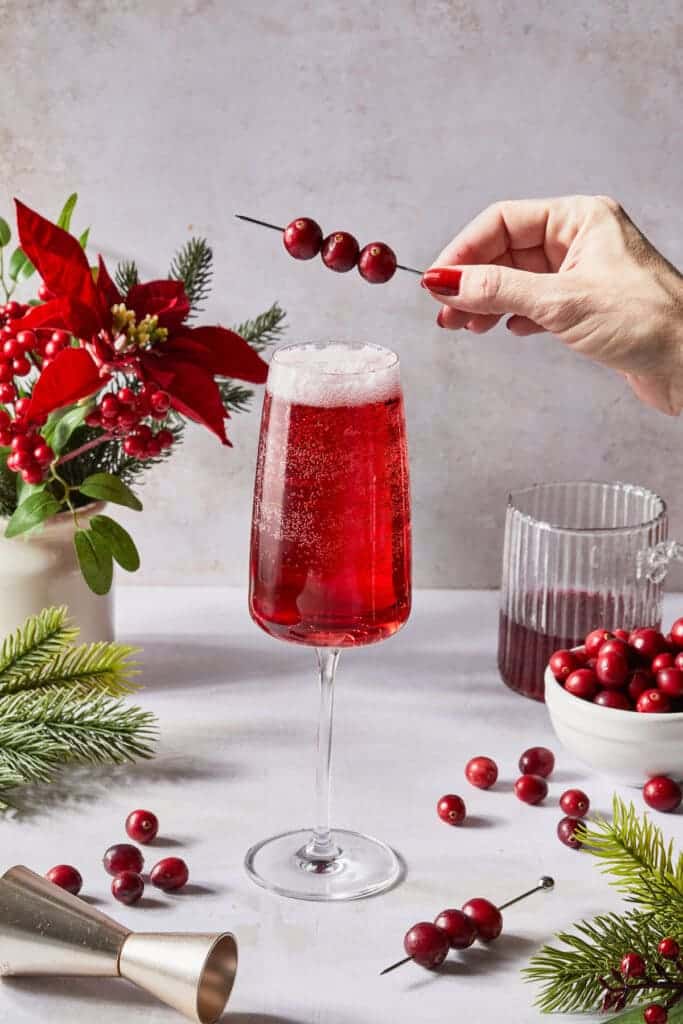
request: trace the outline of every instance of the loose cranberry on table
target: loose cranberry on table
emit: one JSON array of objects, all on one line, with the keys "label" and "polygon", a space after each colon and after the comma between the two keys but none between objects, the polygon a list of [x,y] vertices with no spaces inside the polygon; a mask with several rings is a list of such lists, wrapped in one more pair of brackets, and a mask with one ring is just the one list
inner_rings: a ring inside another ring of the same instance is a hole
[{"label": "loose cranberry on table", "polygon": [[410,928],[404,938],[404,948],[407,955],[411,957],[417,963],[426,968],[435,968],[441,965],[447,956],[450,947],[449,938],[446,932],[432,922],[419,922]]},{"label": "loose cranberry on table", "polygon": [[327,236],[323,242],[321,252],[321,257],[325,265],[331,270],[342,273],[351,270],[357,263],[359,255],[359,247],[355,238],[347,232],[335,232]]},{"label": "loose cranberry on table", "polygon": [[632,703],[622,690],[614,689],[603,689],[595,695],[592,702],[602,706],[615,709],[629,711],[634,710]]},{"label": "loose cranberry on table", "polygon": [[466,807],[462,798],[454,794],[447,794],[438,801],[437,808],[437,812],[442,821],[454,826],[460,825],[465,820],[466,814]]},{"label": "loose cranberry on table", "polygon": [[658,670],[656,677],[656,684],[658,689],[669,697],[676,699],[677,698],[683,697],[683,669],[672,667],[668,667]]},{"label": "loose cranberry on table", "polygon": [[321,250],[323,239],[322,231],[319,225],[313,220],[309,218],[298,218],[289,223],[283,233],[283,243],[288,252],[294,259],[307,260],[314,258]]},{"label": "loose cranberry on table", "polygon": [[183,887],[188,882],[189,872],[186,864],[182,859],[175,857],[169,857],[161,860],[153,867],[150,873],[150,880],[156,887],[166,891],[174,891]]},{"label": "loose cranberry on table", "polygon": [[585,817],[590,808],[590,801],[586,793],[578,789],[569,789],[561,795],[559,803],[562,810],[570,817],[579,818]]},{"label": "loose cranberry on table", "polygon": [[477,939],[485,943],[493,941],[500,935],[503,925],[503,919],[500,910],[488,900],[481,898],[473,898],[463,905],[462,910],[471,920],[475,927]]},{"label": "loose cranberry on table", "polygon": [[524,751],[520,757],[518,765],[519,771],[523,774],[528,774],[540,776],[546,778],[550,776],[555,766],[555,761],[554,754],[547,748],[538,746],[530,748]]},{"label": "loose cranberry on table", "polygon": [[64,864],[60,864],[50,869],[46,874],[46,878],[55,885],[76,896],[81,890],[83,882],[82,877],[78,870],[73,866]]},{"label": "loose cranberry on table", "polygon": [[152,812],[142,809],[138,809],[131,812],[126,819],[125,828],[127,833],[130,838],[144,845],[154,840],[158,833],[159,825],[158,818]]},{"label": "loose cranberry on table", "polygon": [[519,777],[514,786],[515,794],[520,801],[533,805],[540,803],[547,796],[548,790],[548,786],[546,780],[542,776],[525,774]]},{"label": "loose cranberry on table", "polygon": [[477,935],[476,929],[473,920],[461,910],[455,909],[445,909],[435,919],[435,925],[446,933],[451,948],[460,950],[467,948],[472,945]]},{"label": "loose cranberry on table", "polygon": [[598,680],[595,672],[590,668],[581,668],[570,674],[565,681],[564,686],[565,690],[574,696],[586,700],[591,700],[597,691],[598,687]]},{"label": "loose cranberry on table", "polygon": [[671,704],[668,695],[658,689],[651,689],[643,692],[636,703],[636,710],[641,713],[668,713],[671,709]]},{"label": "loose cranberry on table", "polygon": [[584,660],[574,652],[569,650],[557,650],[551,657],[549,663],[550,668],[557,681],[562,682],[573,672],[580,668],[584,665]]},{"label": "loose cranberry on table", "polygon": [[655,776],[647,781],[643,788],[643,798],[648,806],[660,812],[671,812],[677,809],[683,799],[683,792],[680,785],[675,781],[665,776]]},{"label": "loose cranberry on table", "polygon": [[566,816],[560,820],[557,826],[557,833],[558,837],[563,844],[578,851],[583,845],[581,840],[577,835],[577,831],[583,823],[579,818],[571,816]]},{"label": "loose cranberry on table", "polygon": [[124,871],[130,871],[141,874],[144,864],[144,857],[138,848],[130,844],[123,843],[111,846],[105,853],[103,859],[104,868],[109,874],[114,876]]},{"label": "loose cranberry on table", "polygon": [[119,901],[127,905],[132,905],[138,902],[144,891],[144,882],[140,874],[132,871],[123,871],[115,876],[112,881],[111,888],[112,895]]},{"label": "loose cranberry on table", "polygon": [[494,785],[498,777],[498,768],[495,762],[491,758],[484,756],[478,756],[469,760],[465,768],[465,774],[468,781],[474,786],[481,789],[489,789]]}]

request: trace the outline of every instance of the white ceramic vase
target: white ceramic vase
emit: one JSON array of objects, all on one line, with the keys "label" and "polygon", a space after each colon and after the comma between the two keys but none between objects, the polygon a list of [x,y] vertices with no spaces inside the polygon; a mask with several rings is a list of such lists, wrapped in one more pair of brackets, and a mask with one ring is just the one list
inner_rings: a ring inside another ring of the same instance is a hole
[{"label": "white ceramic vase", "polygon": [[[28,616],[36,614],[46,607],[67,605],[70,619],[80,628],[80,641],[112,641],[114,633],[113,602],[113,588],[106,596],[96,596],[87,586],[78,567],[73,541],[74,525],[70,512],[52,518],[40,530],[8,540],[0,533],[0,640],[23,623]],[[102,512],[104,504],[98,502],[78,511],[79,522],[86,524],[93,515]]]}]

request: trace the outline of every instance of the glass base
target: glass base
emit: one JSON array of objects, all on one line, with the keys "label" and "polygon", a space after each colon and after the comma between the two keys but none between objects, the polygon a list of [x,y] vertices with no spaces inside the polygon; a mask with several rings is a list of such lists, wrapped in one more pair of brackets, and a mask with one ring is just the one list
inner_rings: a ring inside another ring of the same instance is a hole
[{"label": "glass base", "polygon": [[245,857],[245,867],[252,880],[262,887],[287,897],[315,901],[334,901],[359,899],[386,891],[399,881],[402,871],[400,861],[391,848],[379,840],[349,830],[332,830],[331,839],[338,852],[332,860],[313,860],[306,852],[312,837],[312,829],[301,829],[266,839],[251,848]]}]

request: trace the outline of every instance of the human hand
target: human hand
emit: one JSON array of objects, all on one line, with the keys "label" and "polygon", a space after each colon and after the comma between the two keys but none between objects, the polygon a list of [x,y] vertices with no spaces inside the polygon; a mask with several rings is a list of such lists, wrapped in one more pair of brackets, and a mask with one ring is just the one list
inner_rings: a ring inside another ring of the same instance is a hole
[{"label": "human hand", "polygon": [[572,349],[624,374],[639,399],[671,415],[678,415],[683,407],[683,277],[643,236],[617,202],[607,197],[572,196],[552,199],[518,200],[493,204],[468,224],[439,255],[421,282],[442,305],[437,321],[441,327],[483,333],[491,329],[504,314],[511,314],[506,325],[514,335],[525,336],[544,331],[552,332]]}]

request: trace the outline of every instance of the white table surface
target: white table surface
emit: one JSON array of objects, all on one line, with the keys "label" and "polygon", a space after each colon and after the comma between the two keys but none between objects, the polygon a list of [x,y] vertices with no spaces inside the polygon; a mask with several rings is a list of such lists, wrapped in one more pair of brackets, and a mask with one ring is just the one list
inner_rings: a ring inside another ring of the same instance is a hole
[{"label": "white table surface", "polygon": [[[359,902],[324,906],[283,899],[253,886],[241,864],[246,848],[261,837],[311,822],[316,699],[313,652],[269,639],[249,621],[243,591],[205,588],[121,589],[118,602],[119,637],[144,647],[141,704],[158,714],[162,738],[157,759],[137,766],[72,773],[44,793],[28,815],[0,823],[2,865],[23,862],[41,873],[57,862],[74,862],[84,874],[84,891],[130,928],[140,930],[234,930],[240,943],[240,968],[227,1019],[235,1024],[441,1024],[445,1021],[524,1024],[544,1019],[532,1006],[533,990],[518,973],[536,947],[576,920],[620,905],[589,856],[561,846],[555,835],[559,794],[570,785],[585,787],[596,811],[608,812],[612,789],[558,749],[543,706],[509,693],[496,673],[497,596],[491,592],[418,592],[411,623],[392,641],[342,655],[337,696],[334,793],[334,822],[380,836],[401,852],[407,866],[406,880],[389,894]],[[18,1024],[31,1021],[170,1022],[182,1018],[120,981],[14,979],[0,985],[0,1021]],[[545,873],[555,876],[556,888],[507,911],[505,933],[494,945],[451,956],[447,970],[435,975],[411,964],[382,979],[377,972],[402,953],[402,935],[411,924],[478,894],[500,903],[524,890]],[[188,859],[192,884],[185,894],[158,897],[153,889],[148,904],[128,909],[112,900],[100,861],[108,844],[125,840],[123,820],[135,806],[155,810],[172,845],[156,842],[146,864],[172,852]],[[520,751],[538,743],[554,747],[558,762],[545,806],[528,807],[510,792]],[[493,791],[474,790],[463,778],[464,763],[474,754],[491,754],[500,766],[500,780]],[[436,817],[435,802],[445,791],[463,794],[471,817],[467,827],[449,828]],[[668,834],[683,842],[683,815],[656,815]],[[665,619],[681,613],[683,597],[671,597]]]}]

